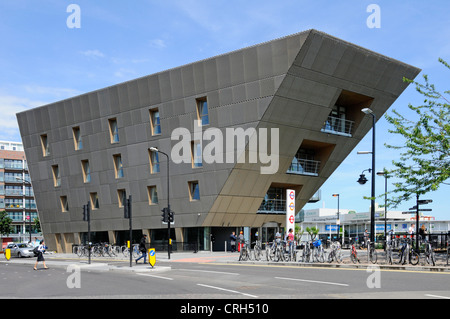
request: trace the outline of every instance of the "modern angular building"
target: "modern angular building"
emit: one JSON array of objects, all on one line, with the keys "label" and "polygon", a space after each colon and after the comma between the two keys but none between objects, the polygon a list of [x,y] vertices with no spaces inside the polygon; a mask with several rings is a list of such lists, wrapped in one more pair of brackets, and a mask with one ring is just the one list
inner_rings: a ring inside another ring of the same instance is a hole
[{"label": "modern angular building", "polygon": [[[215,249],[219,250],[232,231],[245,227],[253,233],[258,230],[261,238],[267,241],[276,229],[285,223],[286,189],[295,189],[296,211],[301,209],[371,128],[373,119],[360,111],[364,108],[371,108],[378,119],[406,88],[403,77],[414,79],[421,70],[315,30],[310,30],[123,83],[17,114],[45,239],[51,249],[70,251],[71,245],[82,242],[87,231],[87,223],[83,221],[82,206],[91,202],[91,227],[96,241],[124,242],[129,227],[123,213],[123,197],[132,195],[133,227],[137,241],[141,232],[149,235],[154,245],[167,238],[167,226],[161,223],[161,210],[167,206],[169,181],[169,195],[171,208],[175,213],[172,238],[178,249],[187,248],[181,244],[197,243],[200,249],[209,249],[210,234],[216,237]],[[167,179],[167,157],[149,149],[154,147],[168,155],[170,172]]]}]

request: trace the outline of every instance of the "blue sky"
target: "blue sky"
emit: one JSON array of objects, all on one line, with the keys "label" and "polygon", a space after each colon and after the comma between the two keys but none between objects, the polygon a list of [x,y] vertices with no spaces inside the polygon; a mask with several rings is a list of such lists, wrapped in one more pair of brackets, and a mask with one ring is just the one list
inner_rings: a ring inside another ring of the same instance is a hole
[{"label": "blue sky", "polygon": [[[134,0],[129,2],[114,0],[39,0],[0,0],[0,35],[2,42],[0,49],[0,140],[16,141],[20,140],[15,113],[195,61],[313,28],[420,68],[423,74],[427,74],[441,91],[449,90],[448,73],[438,62],[439,57],[450,62],[450,19],[448,15],[450,5],[449,1],[380,1],[374,0],[316,1],[284,0],[280,1],[194,0]],[[320,207],[337,208],[337,201],[331,194],[340,192],[340,207],[362,212],[368,211],[370,202],[362,198],[370,195],[370,182],[363,186],[356,183],[360,173],[371,166],[370,155],[356,155],[357,150],[371,150],[371,134],[367,135],[322,187],[322,199],[321,203],[306,205],[306,209]],[[387,133],[389,126],[383,118],[377,124],[377,170],[392,167],[391,161],[399,156],[383,146],[388,141],[401,144],[401,140]],[[437,218],[450,220],[450,212],[448,196],[450,186],[442,186],[439,190],[426,196],[434,201],[429,207]],[[424,101],[411,85],[391,108],[407,113],[407,103],[418,105]],[[380,7],[381,28],[368,28],[366,21],[372,13],[366,11],[371,3]],[[66,21],[72,13],[66,11],[71,3],[80,7],[80,28],[68,28]],[[377,176],[376,194],[384,193],[384,179]],[[404,203],[398,210],[407,210],[414,203]]]}]

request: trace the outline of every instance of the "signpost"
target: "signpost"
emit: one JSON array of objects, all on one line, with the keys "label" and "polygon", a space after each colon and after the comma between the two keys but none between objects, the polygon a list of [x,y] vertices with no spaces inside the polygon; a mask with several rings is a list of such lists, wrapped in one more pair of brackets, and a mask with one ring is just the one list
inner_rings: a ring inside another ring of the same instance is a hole
[{"label": "signpost", "polygon": [[286,192],[286,234],[291,228],[295,231],[295,190],[289,189],[287,189]]},{"label": "signpost", "polygon": [[417,194],[416,201],[416,205],[408,209],[411,211],[405,211],[401,213],[404,214],[416,214],[416,247],[419,247],[419,235],[418,237],[419,230],[419,226],[420,218],[419,213],[422,212],[428,212],[432,211],[432,209],[428,209],[420,208],[420,205],[424,205],[434,202],[430,199],[426,200],[419,200],[419,194]]},{"label": "signpost", "polygon": [[156,262],[156,253],[154,248],[150,248],[148,251],[149,259],[149,263],[152,267],[153,268]]}]

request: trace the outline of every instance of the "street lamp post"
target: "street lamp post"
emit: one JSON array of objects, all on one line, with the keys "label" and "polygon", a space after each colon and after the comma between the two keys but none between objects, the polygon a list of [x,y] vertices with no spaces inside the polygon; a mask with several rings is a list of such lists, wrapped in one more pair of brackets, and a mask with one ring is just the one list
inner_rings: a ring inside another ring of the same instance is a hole
[{"label": "street lamp post", "polygon": [[[167,200],[168,209],[167,211],[169,215],[171,211],[170,208],[170,189],[169,184],[170,180],[169,175],[169,155],[159,150],[159,149],[155,147],[151,147],[150,146],[149,151],[153,152],[157,152],[162,154],[166,156],[167,158]],[[171,222],[169,218],[168,221],[168,237],[167,241],[168,253],[168,258],[170,261],[170,235],[171,231],[170,226]]]},{"label": "street lamp post", "polygon": [[[28,219],[29,231],[29,242],[33,241],[32,240],[32,230],[31,217],[31,213],[29,210],[28,215],[26,213],[26,186],[27,184],[31,186],[31,183],[23,178],[15,177],[17,181],[23,182],[22,183],[22,191],[23,211],[23,216],[27,221]],[[26,218],[25,215],[27,215]]]},{"label": "street lamp post", "polygon": [[376,175],[375,166],[375,129],[376,117],[372,110],[368,108],[365,108],[361,110],[361,111],[366,114],[370,114],[372,117],[373,122],[372,125],[372,165],[371,171],[372,175],[371,186],[371,222],[370,239],[373,244],[374,242],[375,236],[375,173]]}]

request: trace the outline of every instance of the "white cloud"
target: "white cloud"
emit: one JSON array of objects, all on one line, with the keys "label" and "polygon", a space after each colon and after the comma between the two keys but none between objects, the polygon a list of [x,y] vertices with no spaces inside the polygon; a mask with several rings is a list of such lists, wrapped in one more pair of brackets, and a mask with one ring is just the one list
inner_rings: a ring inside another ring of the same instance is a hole
[{"label": "white cloud", "polygon": [[94,50],[92,50],[80,51],[80,54],[84,55],[84,56],[92,58],[104,58],[105,56],[102,52],[96,49]]},{"label": "white cloud", "polygon": [[115,72],[114,75],[116,77],[117,77],[121,78],[134,76],[136,73],[136,71],[131,69],[121,68]]},{"label": "white cloud", "polygon": [[20,141],[20,137],[16,114],[17,113],[46,104],[46,102],[41,101],[29,100],[31,99],[16,96],[6,95],[0,95],[0,129],[0,140],[7,140]]},{"label": "white cloud", "polygon": [[25,91],[30,94],[35,95],[43,96],[52,98],[63,99],[81,94],[81,92],[75,89],[68,88],[64,88],[48,87],[37,85],[26,85],[24,86],[23,86]]},{"label": "white cloud", "polygon": [[167,47],[167,46],[164,40],[160,39],[154,39],[150,41],[150,46],[154,48],[161,49],[163,49]]}]

